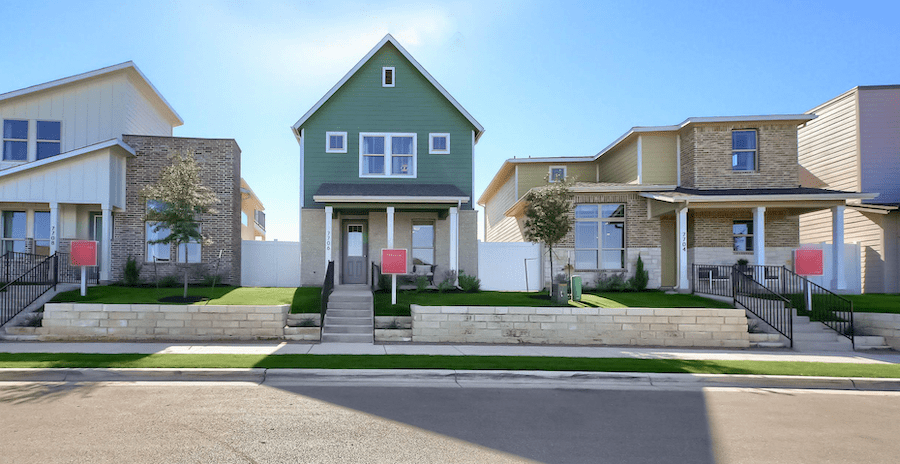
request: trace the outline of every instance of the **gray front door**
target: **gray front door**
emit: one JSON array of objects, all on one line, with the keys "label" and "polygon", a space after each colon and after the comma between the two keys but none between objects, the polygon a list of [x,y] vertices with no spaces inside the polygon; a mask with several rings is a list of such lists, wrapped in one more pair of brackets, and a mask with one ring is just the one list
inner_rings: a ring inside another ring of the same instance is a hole
[{"label": "gray front door", "polygon": [[344,284],[367,284],[367,271],[366,267],[367,261],[367,225],[365,221],[345,221],[343,225],[343,238],[342,242],[343,258],[342,272]]}]

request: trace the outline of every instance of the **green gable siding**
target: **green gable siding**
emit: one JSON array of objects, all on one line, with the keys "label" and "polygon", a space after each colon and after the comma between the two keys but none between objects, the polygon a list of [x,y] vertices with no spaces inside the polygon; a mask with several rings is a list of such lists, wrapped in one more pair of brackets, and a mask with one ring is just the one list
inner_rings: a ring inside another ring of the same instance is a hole
[{"label": "green gable siding", "polygon": [[[471,210],[475,201],[472,182],[472,132],[475,128],[392,44],[387,43],[303,124],[304,136],[304,189],[305,207],[324,207],[314,202],[313,195],[322,183],[400,183],[453,184],[471,197],[470,202],[461,206]],[[359,136],[361,132],[417,133],[416,178],[359,178]],[[429,133],[450,133],[450,155],[432,155],[428,153]],[[327,131],[347,131],[347,153],[325,153]],[[381,87],[382,67],[395,67],[395,87]]]}]

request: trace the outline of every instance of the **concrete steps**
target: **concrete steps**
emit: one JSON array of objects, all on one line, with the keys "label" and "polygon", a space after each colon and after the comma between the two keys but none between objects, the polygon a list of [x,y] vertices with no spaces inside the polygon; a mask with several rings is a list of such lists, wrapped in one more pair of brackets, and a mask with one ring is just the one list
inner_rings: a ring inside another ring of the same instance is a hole
[{"label": "concrete steps", "polygon": [[[807,316],[799,316],[794,313],[793,332],[794,350],[803,352],[818,351],[853,351],[854,345],[851,340],[839,334],[822,323],[809,320]],[[883,337],[873,336],[855,336],[855,350],[890,349]]]},{"label": "concrete steps", "polygon": [[342,285],[335,288],[334,292],[330,295],[322,332],[321,343],[374,343],[374,297],[368,286],[362,285]]}]

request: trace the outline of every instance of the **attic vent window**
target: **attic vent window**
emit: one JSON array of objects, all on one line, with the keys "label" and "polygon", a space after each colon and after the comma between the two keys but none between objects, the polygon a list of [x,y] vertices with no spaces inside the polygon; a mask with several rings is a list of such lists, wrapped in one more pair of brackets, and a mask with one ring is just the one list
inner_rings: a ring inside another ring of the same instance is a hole
[{"label": "attic vent window", "polygon": [[382,67],[382,87],[395,87],[395,67]]}]

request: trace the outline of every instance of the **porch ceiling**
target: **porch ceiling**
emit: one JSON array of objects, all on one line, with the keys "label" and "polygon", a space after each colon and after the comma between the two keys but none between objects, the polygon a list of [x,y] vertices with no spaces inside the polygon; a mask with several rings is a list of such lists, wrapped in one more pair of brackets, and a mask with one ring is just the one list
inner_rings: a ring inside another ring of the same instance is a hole
[{"label": "porch ceiling", "polygon": [[[800,214],[837,206],[846,205],[848,201],[857,201],[876,198],[877,194],[873,193],[846,192],[833,190],[810,188],[748,189],[714,189],[706,190],[678,187],[673,191],[640,193],[643,197],[670,205],[683,204],[695,209],[738,209],[762,206],[770,208],[790,209]],[[660,207],[659,212],[666,212],[668,208]]]},{"label": "porch ceiling", "polygon": [[384,207],[402,204],[407,208],[416,205],[433,208],[437,205],[455,206],[461,203],[468,203],[471,198],[454,185],[444,184],[375,183],[353,184],[323,183],[312,197],[318,203],[364,205],[368,207],[379,205]]}]

